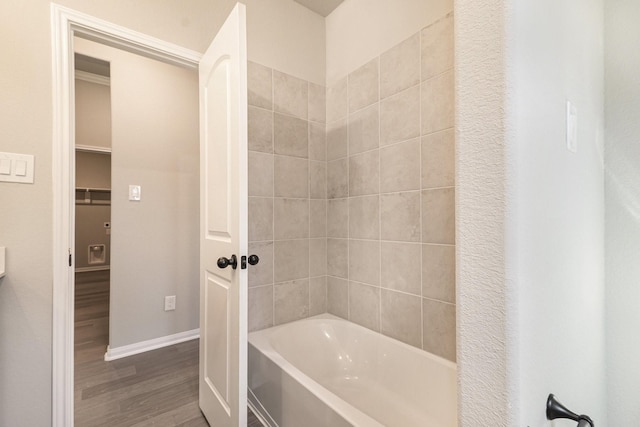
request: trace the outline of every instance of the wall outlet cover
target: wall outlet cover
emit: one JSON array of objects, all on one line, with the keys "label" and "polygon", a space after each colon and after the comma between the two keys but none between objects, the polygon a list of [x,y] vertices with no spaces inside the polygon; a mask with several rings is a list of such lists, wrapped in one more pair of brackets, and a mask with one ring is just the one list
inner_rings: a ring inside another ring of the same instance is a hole
[{"label": "wall outlet cover", "polygon": [[165,303],[164,310],[166,311],[170,311],[175,310],[176,302],[176,297],[175,295],[173,296],[165,296]]}]

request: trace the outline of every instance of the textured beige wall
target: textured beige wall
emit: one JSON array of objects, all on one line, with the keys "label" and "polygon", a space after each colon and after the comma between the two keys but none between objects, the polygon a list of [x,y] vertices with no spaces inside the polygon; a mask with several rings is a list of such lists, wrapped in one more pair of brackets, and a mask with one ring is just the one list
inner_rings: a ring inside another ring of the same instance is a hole
[{"label": "textured beige wall", "polygon": [[[2,96],[0,107],[1,150],[36,155],[35,181],[33,185],[0,183],[0,245],[6,246],[8,275],[0,283],[0,401],[0,425],[7,426],[25,425],[46,426],[51,424],[51,330],[52,308],[52,210],[51,166],[52,104],[50,2],[46,0],[8,0],[0,3],[0,47],[3,57],[0,67],[0,89]],[[59,3],[98,17],[198,51],[204,51],[235,2],[228,0],[215,1],[195,0],[188,3],[168,0],[118,0],[112,1],[64,0]]]}]

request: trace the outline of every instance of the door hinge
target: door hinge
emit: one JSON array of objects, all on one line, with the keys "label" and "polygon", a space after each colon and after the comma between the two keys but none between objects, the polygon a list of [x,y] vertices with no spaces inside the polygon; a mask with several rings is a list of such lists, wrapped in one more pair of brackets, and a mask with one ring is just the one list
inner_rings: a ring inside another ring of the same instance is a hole
[{"label": "door hinge", "polygon": [[68,262],[69,267],[73,266],[72,265],[72,255],[70,251],[69,249]]}]

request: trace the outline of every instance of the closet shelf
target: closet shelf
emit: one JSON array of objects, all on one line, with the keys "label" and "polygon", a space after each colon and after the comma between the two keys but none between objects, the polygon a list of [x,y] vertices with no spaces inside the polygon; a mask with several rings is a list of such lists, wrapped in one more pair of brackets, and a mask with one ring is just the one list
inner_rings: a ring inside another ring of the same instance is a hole
[{"label": "closet shelf", "polygon": [[76,205],[110,205],[111,201],[111,189],[105,188],[81,187],[76,187],[75,201]]},{"label": "closet shelf", "polygon": [[76,187],[76,191],[91,192],[110,193],[111,191],[111,189],[105,188],[94,188],[88,187],[90,188],[84,187]]}]

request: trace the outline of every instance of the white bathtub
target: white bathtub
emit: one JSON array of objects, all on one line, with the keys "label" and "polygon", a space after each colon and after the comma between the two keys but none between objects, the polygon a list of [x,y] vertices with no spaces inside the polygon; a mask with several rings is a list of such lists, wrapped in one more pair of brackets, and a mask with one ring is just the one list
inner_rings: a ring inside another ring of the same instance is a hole
[{"label": "white bathtub", "polygon": [[272,427],[338,427],[342,426],[373,427],[457,427],[457,401],[456,364],[329,314],[318,316],[282,325],[249,334],[249,403],[253,410]]}]

